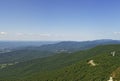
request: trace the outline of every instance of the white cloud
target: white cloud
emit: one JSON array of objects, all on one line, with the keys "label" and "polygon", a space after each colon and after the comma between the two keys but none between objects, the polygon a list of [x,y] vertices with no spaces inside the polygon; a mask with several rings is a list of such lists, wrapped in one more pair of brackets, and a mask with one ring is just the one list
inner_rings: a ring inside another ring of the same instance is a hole
[{"label": "white cloud", "polygon": [[30,33],[16,33],[16,35],[21,36],[27,36],[25,37],[33,36],[46,37],[50,37],[52,35],[50,34],[42,34]]},{"label": "white cloud", "polygon": [[120,35],[120,32],[114,32],[114,34],[119,35]]},{"label": "white cloud", "polygon": [[0,35],[7,35],[9,33],[5,32],[0,32]]},{"label": "white cloud", "polygon": [[18,33],[15,35],[21,36],[25,34],[22,33]]},{"label": "white cloud", "polygon": [[48,34],[38,34],[39,36],[46,37],[50,37],[52,35]]},{"label": "white cloud", "polygon": [[53,35],[46,33],[29,33],[25,32],[27,33],[21,32],[10,32],[8,33],[4,32],[0,32],[0,40],[48,40],[52,38],[53,37],[55,37]]}]

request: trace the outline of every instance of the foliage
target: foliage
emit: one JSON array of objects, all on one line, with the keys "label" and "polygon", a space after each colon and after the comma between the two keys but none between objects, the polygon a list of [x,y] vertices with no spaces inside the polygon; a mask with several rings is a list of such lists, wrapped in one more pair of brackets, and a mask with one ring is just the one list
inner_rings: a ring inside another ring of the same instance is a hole
[{"label": "foliage", "polygon": [[[0,71],[0,79],[3,80],[10,81],[8,80],[13,80],[20,81],[18,80],[24,81],[28,80],[28,81],[32,80],[30,81],[107,81],[113,72],[115,71],[116,75],[117,78],[115,79],[119,79],[120,74],[118,73],[116,73],[118,70],[116,72],[116,69],[120,67],[120,45],[105,45],[101,46],[98,46],[94,48],[88,50],[76,52],[71,54],[67,53],[64,53],[48,57],[44,58],[37,59],[25,62],[19,63],[13,66],[10,66],[1,70]],[[94,60],[95,63],[97,63],[97,66],[90,66],[87,62],[90,60]],[[112,51],[116,51],[116,55],[113,57],[111,54]]]}]

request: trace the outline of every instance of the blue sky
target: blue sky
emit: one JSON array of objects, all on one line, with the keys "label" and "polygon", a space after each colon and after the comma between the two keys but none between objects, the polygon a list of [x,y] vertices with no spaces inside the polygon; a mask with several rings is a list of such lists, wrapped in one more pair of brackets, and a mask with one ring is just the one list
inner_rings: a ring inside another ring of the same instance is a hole
[{"label": "blue sky", "polygon": [[38,40],[42,41],[44,40],[48,41],[53,40],[71,40],[80,41],[87,40],[106,39],[115,39],[120,40],[120,0],[0,0],[0,40]]}]

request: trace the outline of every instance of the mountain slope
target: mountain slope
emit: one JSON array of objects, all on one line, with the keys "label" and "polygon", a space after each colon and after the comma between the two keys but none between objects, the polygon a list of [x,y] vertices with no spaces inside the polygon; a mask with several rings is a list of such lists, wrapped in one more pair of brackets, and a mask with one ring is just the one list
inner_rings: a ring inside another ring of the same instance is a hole
[{"label": "mountain slope", "polygon": [[5,53],[0,54],[0,63],[5,63],[16,62],[20,62],[29,60],[37,58],[47,57],[48,56],[56,54],[55,53],[48,51],[34,50],[30,49],[32,50],[24,49],[22,50],[16,50],[11,52]]},{"label": "mountain slope", "polygon": [[[106,49],[105,47],[103,51],[105,50],[107,51],[103,53],[84,60],[74,64],[61,69],[47,72],[41,73],[37,73],[29,77],[28,78],[28,79],[33,80],[38,80],[45,81],[49,80],[62,81],[107,81],[111,75],[114,79],[115,80],[119,81],[120,79],[120,72],[119,74],[120,68],[119,70],[120,64],[120,49],[119,51],[120,45],[119,47],[117,46],[111,45],[113,46],[108,46]],[[88,64],[88,60],[92,60],[91,59],[95,61],[96,65],[97,66],[92,66]],[[111,51],[116,51],[116,55],[114,56],[111,55]],[[109,53],[108,51],[109,48]]]},{"label": "mountain slope", "polygon": [[[103,46],[98,46],[89,50],[78,52],[76,52],[72,54],[61,54],[54,56],[44,58],[40,59],[33,60],[21,63],[16,64],[16,65],[5,68],[0,70],[0,79],[3,80],[9,80],[29,80],[36,81],[34,80],[43,81],[52,81],[50,80],[59,81],[63,81],[61,80],[68,81],[104,81],[108,80],[112,72],[114,72],[119,66],[120,68],[120,45],[107,45]],[[92,66],[88,64],[88,61],[93,59],[96,64],[96,66]],[[113,51],[117,52],[115,54],[117,55],[113,56],[111,55],[111,51],[112,53]],[[120,76],[118,73],[116,76]]]},{"label": "mountain slope", "polygon": [[[46,72],[42,73],[38,73],[37,75],[37,73],[27,78],[27,79],[32,80],[36,80],[45,81],[49,80],[50,81],[50,80],[59,81],[107,81],[111,75],[112,71],[113,71],[117,68],[120,67],[120,56],[119,58],[117,57],[108,56],[110,55],[108,54],[104,55],[97,56],[93,58],[90,58],[96,61],[95,62],[99,65],[93,66],[91,66],[87,64],[87,60],[82,61],[74,64],[70,66],[66,67],[65,68],[53,71]],[[119,79],[115,77],[114,76],[114,80],[118,80],[119,81],[120,79]],[[116,75],[117,77],[120,76],[120,75]]]}]

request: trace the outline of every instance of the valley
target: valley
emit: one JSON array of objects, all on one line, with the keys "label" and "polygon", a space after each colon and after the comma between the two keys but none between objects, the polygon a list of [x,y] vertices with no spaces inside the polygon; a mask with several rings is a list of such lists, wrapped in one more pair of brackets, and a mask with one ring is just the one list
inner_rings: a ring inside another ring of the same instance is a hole
[{"label": "valley", "polygon": [[[93,48],[85,50],[75,52],[71,53],[65,53],[67,52],[57,54],[50,56],[42,58],[39,58],[22,62],[14,64],[15,65],[10,65],[4,68],[0,69],[0,74],[3,74],[1,75],[0,76],[0,80],[11,81],[9,80],[14,80],[18,81],[20,80],[24,81],[28,80],[33,81],[107,81],[111,77],[115,80],[119,81],[120,80],[119,75],[120,77],[119,71],[120,63],[120,45],[118,44],[112,44],[110,45],[103,45],[97,46]],[[91,65],[87,63],[91,61],[92,64],[94,62],[95,65]],[[112,55],[111,52],[114,52],[115,50],[115,56]]]}]

